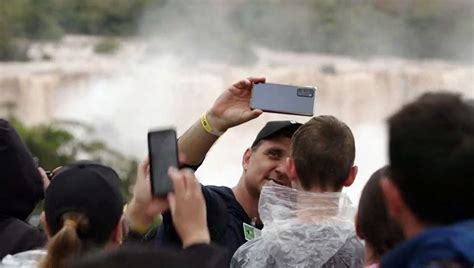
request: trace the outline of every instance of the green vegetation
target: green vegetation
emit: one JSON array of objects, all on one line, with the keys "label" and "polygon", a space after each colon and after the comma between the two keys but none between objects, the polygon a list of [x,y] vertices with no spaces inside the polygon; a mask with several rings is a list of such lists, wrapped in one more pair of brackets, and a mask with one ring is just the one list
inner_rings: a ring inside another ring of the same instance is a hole
[{"label": "green vegetation", "polygon": [[148,5],[161,3],[157,0],[46,0],[2,0],[0,3],[1,20],[8,30],[16,37],[22,37],[34,39],[52,39],[59,38],[64,33],[77,33],[99,35],[130,35],[136,32],[141,15],[143,11]]},{"label": "green vegetation", "polygon": [[[69,121],[55,122],[33,126],[27,126],[15,118],[9,118],[9,120],[18,132],[34,156],[38,158],[40,166],[47,170],[53,170],[57,167],[85,159],[99,162],[106,165],[113,167],[117,172],[122,180],[122,192],[127,198],[130,197],[131,191],[130,187],[134,183],[136,172],[138,162],[134,158],[128,157],[109,147],[102,140],[88,138],[94,131],[91,127],[81,123]],[[81,139],[78,134],[82,134]]]},{"label": "green vegetation", "polygon": [[[192,62],[197,58],[208,58],[241,64],[253,63],[256,59],[251,45],[256,44],[261,46],[292,51],[340,54],[363,58],[375,55],[390,55],[414,59],[437,58],[473,63],[474,59],[474,0],[351,0],[237,1],[223,1],[178,0],[0,0],[0,60],[26,60],[26,49],[29,40],[53,40],[59,38],[65,33],[73,33],[112,36],[134,35],[142,21],[151,33],[159,33],[160,43],[154,50],[173,52]],[[105,42],[95,47],[98,52],[113,52],[114,44]]]},{"label": "green vegetation", "polygon": [[112,38],[105,38],[103,39],[102,39],[95,45],[94,50],[96,53],[103,54],[113,54],[119,48],[120,44],[116,39]]},{"label": "green vegetation", "polygon": [[27,51],[29,46],[24,42],[18,41],[13,41],[3,30],[0,24],[0,61],[28,61]]},{"label": "green vegetation", "polygon": [[27,44],[25,40],[55,40],[61,38],[64,33],[71,33],[114,36],[129,35],[136,33],[143,10],[151,5],[163,3],[159,0],[41,0],[0,0],[0,61],[17,60],[26,60],[26,48],[17,48],[17,43]]},{"label": "green vegetation", "polygon": [[241,5],[232,12],[232,18],[234,22],[245,35],[258,44],[269,47],[304,52],[313,52],[348,55],[362,58],[375,55],[390,55],[408,58],[441,58],[472,63],[474,59],[474,1],[470,0],[357,0],[299,0],[286,2],[282,1],[270,4],[266,1],[248,1],[245,5]]}]

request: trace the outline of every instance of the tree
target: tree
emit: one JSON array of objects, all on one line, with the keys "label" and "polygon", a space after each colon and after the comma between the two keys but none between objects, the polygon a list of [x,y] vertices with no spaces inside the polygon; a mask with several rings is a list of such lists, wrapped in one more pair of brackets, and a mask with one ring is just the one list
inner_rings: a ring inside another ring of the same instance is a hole
[{"label": "tree", "polygon": [[54,121],[50,123],[33,126],[27,126],[15,118],[11,117],[8,119],[15,128],[33,155],[38,158],[40,166],[47,170],[52,170],[57,167],[72,163],[81,160],[90,160],[98,162],[111,167],[118,173],[122,181],[122,192],[127,199],[130,195],[131,191],[131,186],[134,180],[138,163],[136,159],[126,156],[119,152],[108,147],[103,141],[92,138],[79,139],[77,134],[81,132],[87,134],[81,136],[92,136],[94,129],[87,125],[79,122],[71,121]]}]

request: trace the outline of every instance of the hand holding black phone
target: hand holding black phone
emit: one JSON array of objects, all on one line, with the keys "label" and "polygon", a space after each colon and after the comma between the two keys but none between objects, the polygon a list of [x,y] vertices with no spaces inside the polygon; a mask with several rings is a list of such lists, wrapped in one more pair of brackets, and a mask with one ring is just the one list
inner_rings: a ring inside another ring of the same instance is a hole
[{"label": "hand holding black phone", "polygon": [[148,144],[150,164],[151,186],[153,196],[161,197],[166,196],[168,193],[173,191],[173,184],[168,174],[169,167],[178,167],[178,154],[176,132],[174,129],[165,129],[148,132]]}]

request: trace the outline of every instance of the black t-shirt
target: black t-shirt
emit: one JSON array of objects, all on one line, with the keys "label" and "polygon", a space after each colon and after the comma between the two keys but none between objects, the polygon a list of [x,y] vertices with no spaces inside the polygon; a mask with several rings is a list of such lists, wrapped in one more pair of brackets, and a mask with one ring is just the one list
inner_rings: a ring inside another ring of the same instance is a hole
[{"label": "black t-shirt", "polygon": [[[243,229],[243,223],[251,224],[251,220],[236,199],[231,189],[224,186],[202,186],[202,191],[206,202],[208,227],[211,234],[211,239],[215,244],[219,245],[228,250],[229,256],[229,261],[236,249],[246,242]],[[156,237],[156,244],[162,246],[181,247],[181,241],[174,228],[170,213],[163,214],[163,223],[158,229]]]}]

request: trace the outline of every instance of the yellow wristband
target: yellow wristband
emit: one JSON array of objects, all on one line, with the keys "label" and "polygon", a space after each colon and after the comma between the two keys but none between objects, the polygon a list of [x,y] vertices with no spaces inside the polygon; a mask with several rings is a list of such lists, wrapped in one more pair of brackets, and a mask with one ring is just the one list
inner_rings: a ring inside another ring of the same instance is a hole
[{"label": "yellow wristband", "polygon": [[207,114],[205,112],[201,117],[201,125],[206,132],[212,135],[216,136],[220,136],[225,133],[220,131],[219,131],[213,128],[210,124],[207,118]]},{"label": "yellow wristband", "polygon": [[148,231],[150,226],[148,225],[138,224],[128,217],[126,211],[128,207],[128,204],[126,204],[123,209],[123,211],[125,215],[125,223],[130,231],[143,235]]}]

